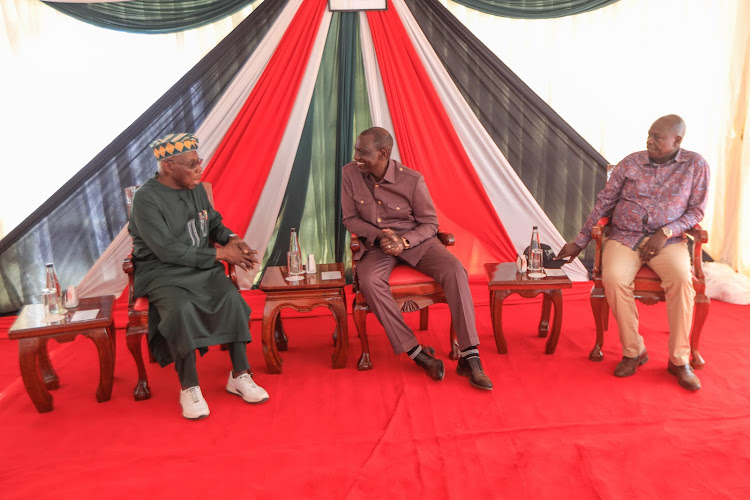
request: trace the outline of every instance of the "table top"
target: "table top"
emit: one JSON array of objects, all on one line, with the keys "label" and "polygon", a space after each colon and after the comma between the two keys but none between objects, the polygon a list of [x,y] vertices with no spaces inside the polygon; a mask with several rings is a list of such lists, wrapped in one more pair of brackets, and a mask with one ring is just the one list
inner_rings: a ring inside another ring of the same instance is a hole
[{"label": "table top", "polygon": [[[259,287],[264,292],[294,291],[318,289],[343,288],[346,283],[343,263],[334,263],[332,264],[316,264],[317,271],[313,274],[303,274],[303,280],[297,281],[287,281],[287,266],[279,266],[267,267],[264,274]],[[339,271],[341,276],[339,279],[325,280],[321,279],[321,272],[329,272],[331,271]]]},{"label": "table top", "polygon": [[[93,328],[108,327],[112,320],[112,310],[115,296],[110,295],[98,297],[81,298],[78,307],[69,309],[62,320],[54,322],[44,322],[44,304],[32,304],[24,306],[15,322],[9,331],[9,339],[16,339],[46,335],[50,335]],[[89,320],[71,321],[74,312],[99,309],[96,318]]]},{"label": "table top", "polygon": [[531,278],[525,273],[517,273],[515,261],[510,263],[485,263],[484,266],[490,289],[553,289],[572,288],[572,281],[566,276],[546,276],[543,278]]}]

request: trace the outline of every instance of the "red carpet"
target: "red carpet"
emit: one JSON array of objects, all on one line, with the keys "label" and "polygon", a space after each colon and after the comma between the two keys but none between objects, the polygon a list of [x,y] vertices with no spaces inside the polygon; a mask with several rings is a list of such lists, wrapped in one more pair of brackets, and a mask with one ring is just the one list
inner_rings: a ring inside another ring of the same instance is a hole
[{"label": "red carpet", "polygon": [[[6,338],[12,318],[0,318],[0,486],[2,498],[200,498],[572,498],[750,498],[750,373],[745,362],[750,348],[750,308],[713,301],[700,349],[708,364],[699,374],[704,388],[696,393],[685,392],[666,371],[667,327],[664,305],[640,306],[642,325],[651,359],[633,378],[617,379],[611,374],[621,355],[613,319],[601,364],[586,359],[594,339],[594,326],[587,297],[589,283],[565,291],[563,332],[555,355],[543,355],[544,341],[535,335],[541,301],[510,297],[504,323],[510,354],[498,355],[491,332],[486,287],[474,286],[483,362],[496,387],[489,394],[475,389],[455,374],[455,363],[445,357],[448,345],[448,309],[433,307],[430,331],[417,334],[422,342],[436,346],[447,366],[445,381],[433,382],[405,356],[395,357],[375,317],[367,318],[375,370],[358,373],[355,364],[361,350],[350,318],[350,356],[345,370],[330,369],[332,318],[328,315],[287,319],[290,346],[281,375],[267,375],[261,351],[259,322],[253,322],[254,341],[247,349],[256,380],[270,392],[271,400],[254,407],[223,390],[230,367],[227,353],[212,350],[198,362],[202,388],[211,409],[211,417],[194,423],[180,416],[177,377],[172,367],[148,366],[153,398],[142,403],[131,400],[136,371],[120,329],[113,400],[99,404],[95,399],[98,371],[94,343],[82,338],[67,344],[50,343],[52,360],[62,381],[54,395],[55,411],[37,414],[20,381],[16,343]],[[256,314],[262,312],[262,301],[254,294],[248,298]],[[407,321],[416,328],[419,319],[412,315]],[[119,307],[118,327],[126,326]]]}]

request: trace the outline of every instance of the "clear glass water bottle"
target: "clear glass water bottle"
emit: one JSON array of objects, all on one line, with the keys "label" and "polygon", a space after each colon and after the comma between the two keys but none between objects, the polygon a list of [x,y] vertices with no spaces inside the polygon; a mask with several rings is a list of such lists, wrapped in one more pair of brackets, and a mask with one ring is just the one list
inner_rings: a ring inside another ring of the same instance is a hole
[{"label": "clear glass water bottle", "polygon": [[531,240],[527,257],[528,261],[528,268],[530,272],[537,272],[541,271],[541,262],[538,262],[540,256],[538,254],[537,258],[532,258],[535,250],[539,253],[541,252],[541,248],[538,231],[538,226],[533,226]]},{"label": "clear glass water bottle", "polygon": [[53,263],[46,263],[46,289],[52,289],[56,291],[57,302],[60,308],[59,313],[62,313],[66,312],[63,301],[63,297],[61,287],[58,280]]},{"label": "clear glass water bottle", "polygon": [[288,270],[290,275],[298,275],[302,274],[302,262],[301,258],[302,254],[297,233],[296,228],[291,229],[288,257]]}]

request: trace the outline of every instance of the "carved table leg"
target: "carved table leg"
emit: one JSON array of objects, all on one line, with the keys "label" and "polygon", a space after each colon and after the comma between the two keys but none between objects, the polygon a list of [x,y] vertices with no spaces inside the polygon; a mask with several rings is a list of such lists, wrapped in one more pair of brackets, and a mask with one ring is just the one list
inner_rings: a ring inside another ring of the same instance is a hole
[{"label": "carved table leg", "polygon": [[267,296],[265,305],[262,323],[262,339],[263,353],[269,374],[280,374],[282,370],[282,364],[283,362],[278,353],[275,341],[273,337],[274,323],[279,312],[279,308],[271,298]]},{"label": "carved table leg", "polygon": [[83,334],[90,338],[96,345],[99,357],[100,365],[100,376],[99,385],[96,392],[97,402],[103,402],[108,401],[111,397],[114,374],[114,368],[112,348],[110,336],[106,328],[89,330]]},{"label": "carved table leg", "polygon": [[52,396],[43,382],[38,362],[40,348],[45,341],[38,338],[25,338],[20,340],[19,353],[21,373],[26,390],[35,406],[40,413],[50,412],[54,408]]},{"label": "carved table leg", "polygon": [[58,389],[60,385],[59,378],[51,363],[48,352],[47,344],[49,339],[45,338],[40,340],[38,356],[40,370],[42,375],[45,386],[48,390]]},{"label": "carved table leg", "polygon": [[543,299],[542,312],[540,321],[538,329],[538,337],[547,337],[549,330],[549,325],[551,305],[551,301],[549,297],[546,292],[543,292]]},{"label": "carved table leg", "polygon": [[288,338],[285,332],[281,318],[281,314],[278,314],[274,323],[274,339],[278,351],[288,351]]},{"label": "carved table leg", "polygon": [[545,351],[546,354],[554,354],[561,332],[561,328],[563,309],[562,293],[560,289],[555,289],[553,290],[545,291],[544,294],[545,303],[550,304],[554,304],[554,321],[552,331],[547,341]]},{"label": "carved table leg", "polygon": [[343,296],[329,299],[328,305],[334,316],[336,323],[336,338],[334,354],[332,356],[332,360],[333,368],[344,368],[347,360],[349,344],[346,305]]},{"label": "carved table leg", "polygon": [[507,343],[504,336],[502,325],[502,308],[505,298],[512,293],[510,290],[494,290],[495,297],[492,301],[492,309],[493,327],[496,344],[499,354],[507,354]]},{"label": "carved table leg", "polygon": [[116,363],[116,340],[117,342],[116,333],[116,329],[114,320],[114,316],[113,314],[112,319],[107,331],[110,337],[111,348],[112,352],[112,361],[113,367]]}]

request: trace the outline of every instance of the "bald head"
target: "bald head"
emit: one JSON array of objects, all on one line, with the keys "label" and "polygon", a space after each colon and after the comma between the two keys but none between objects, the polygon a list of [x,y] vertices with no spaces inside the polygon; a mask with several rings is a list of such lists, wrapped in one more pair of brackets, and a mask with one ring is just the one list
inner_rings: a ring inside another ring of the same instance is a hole
[{"label": "bald head", "polygon": [[647,149],[648,155],[652,162],[658,164],[666,163],[674,158],[678,152],[685,133],[686,127],[685,123],[682,118],[673,114],[659,117],[652,125],[648,132],[647,145]]}]

